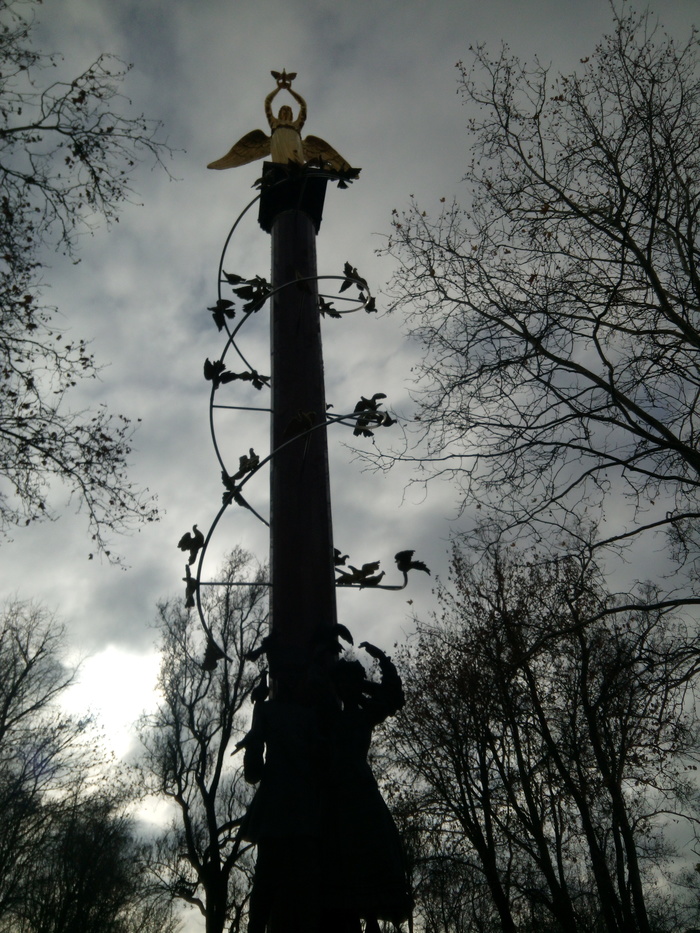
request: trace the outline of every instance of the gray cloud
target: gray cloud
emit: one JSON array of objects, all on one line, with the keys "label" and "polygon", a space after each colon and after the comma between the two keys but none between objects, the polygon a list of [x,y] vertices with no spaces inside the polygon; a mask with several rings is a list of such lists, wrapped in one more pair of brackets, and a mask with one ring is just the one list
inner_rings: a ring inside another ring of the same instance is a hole
[{"label": "gray cloud", "polygon": [[[183,557],[174,545],[195,520],[205,529],[218,508],[222,489],[206,423],[209,386],[201,376],[203,360],[219,355],[222,344],[205,308],[215,299],[218,256],[231,223],[253,195],[256,165],[221,174],[203,168],[248,130],[265,126],[262,102],[271,85],[270,68],[297,70],[296,87],[309,101],[308,131],[324,136],[364,173],[348,192],[330,188],[319,243],[319,272],[337,275],[349,259],[376,288],[380,309],[388,303],[381,290],[393,271],[390,262],[374,254],[390,229],[390,212],[414,194],[429,208],[459,192],[468,142],[466,113],[456,93],[455,61],[468,57],[468,45],[482,40],[495,45],[503,39],[525,58],[536,53],[563,70],[574,68],[610,24],[607,0],[586,2],[494,0],[490,3],[361,0],[349,6],[322,0],[237,0],[67,1],[39,8],[43,47],[64,52],[63,72],[76,72],[105,50],[135,63],[126,87],[135,107],[162,119],[176,154],[171,166],[177,182],[143,165],[135,178],[142,206],[127,205],[118,225],[86,238],[79,266],[52,256],[47,299],[59,306],[72,333],[91,338],[98,359],[108,364],[99,381],[78,389],[77,404],[104,402],[142,422],[134,444],[133,478],[157,493],[165,512],[162,522],[114,544],[131,568],[124,572],[92,559],[81,516],[64,509],[62,490],[55,491],[61,522],[22,530],[2,549],[6,591],[45,601],[67,620],[76,643],[93,654],[111,645],[148,654],[155,636],[148,624],[159,598],[182,591]],[[338,427],[330,433],[336,541],[357,560],[381,559],[389,577],[395,551],[414,546],[437,574],[445,575],[450,522],[455,516],[451,489],[435,487],[422,502],[415,488],[403,500],[407,471],[383,475],[364,472],[345,444],[351,435]],[[411,368],[417,351],[402,336],[400,319],[367,316],[324,323],[328,399],[340,410],[367,392],[385,391],[389,402],[410,417]],[[421,575],[404,594],[352,592],[339,595],[339,616],[359,634],[387,646],[410,624],[410,612],[427,613],[434,604],[431,580]],[[224,267],[234,272],[267,275],[270,244],[251,214],[232,244]],[[266,559],[266,531],[249,516],[234,512],[222,522],[213,551],[219,556],[240,541]],[[250,415],[231,414],[224,432],[232,462],[252,444],[266,453],[266,426],[252,425]],[[689,0],[662,5],[668,26],[687,34],[697,4]],[[265,373],[266,312],[262,311],[244,340]],[[265,476],[250,494],[263,508],[266,497]]]}]

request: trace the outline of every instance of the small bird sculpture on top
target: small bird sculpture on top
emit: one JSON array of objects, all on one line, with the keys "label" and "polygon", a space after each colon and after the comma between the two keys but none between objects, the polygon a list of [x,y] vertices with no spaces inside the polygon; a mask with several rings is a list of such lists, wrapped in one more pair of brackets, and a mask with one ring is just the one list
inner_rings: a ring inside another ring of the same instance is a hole
[{"label": "small bird sculpture on top", "polygon": [[361,587],[370,587],[379,585],[384,576],[384,572],[377,574],[380,564],[379,560],[363,564],[360,569],[349,564],[349,572],[335,568],[338,575],[336,579],[336,585],[343,586],[359,585]]},{"label": "small bird sculpture on top", "polygon": [[[273,72],[277,87],[265,98],[265,112],[271,131],[270,137],[259,128],[244,135],[225,156],[208,164],[209,169],[221,170],[240,166],[269,155],[273,162],[285,165],[291,163],[301,166],[316,159],[322,167],[326,165],[338,172],[352,171],[351,166],[336,150],[320,137],[309,135],[302,140],[301,131],[307,117],[307,106],[304,98],[292,89],[291,84],[297,73]],[[287,90],[299,105],[300,111],[295,120],[291,106],[282,105],[276,118],[272,112],[272,101],[281,90]]]},{"label": "small bird sculpture on top", "polygon": [[395,558],[398,570],[403,573],[405,584],[407,581],[407,575],[409,571],[413,569],[425,572],[430,576],[430,571],[424,562],[412,559],[415,552],[414,550],[407,550],[396,553]]},{"label": "small bird sculpture on top", "polygon": [[190,552],[188,561],[189,565],[194,564],[199,550],[203,547],[205,539],[202,533],[195,524],[192,529],[192,533],[188,532],[182,536],[178,544],[179,549]]}]

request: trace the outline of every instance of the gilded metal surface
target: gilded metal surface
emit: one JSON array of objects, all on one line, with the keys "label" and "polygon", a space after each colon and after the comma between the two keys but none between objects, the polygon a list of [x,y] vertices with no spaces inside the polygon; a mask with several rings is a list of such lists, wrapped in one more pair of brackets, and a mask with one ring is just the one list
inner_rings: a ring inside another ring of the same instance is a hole
[{"label": "gilded metal surface", "polygon": [[[338,172],[346,172],[352,168],[337,151],[320,137],[309,135],[302,140],[301,131],[307,118],[307,105],[303,97],[291,88],[291,84],[297,73],[273,72],[277,87],[265,99],[265,113],[271,131],[269,137],[263,130],[257,129],[245,134],[223,157],[208,164],[207,168],[220,170],[236,167],[269,156],[273,162],[285,165],[291,164],[301,166],[310,162],[317,162],[320,167],[327,167]],[[276,117],[272,110],[272,100],[283,90],[287,91],[300,107],[295,119],[292,107],[286,104],[281,106]]]}]

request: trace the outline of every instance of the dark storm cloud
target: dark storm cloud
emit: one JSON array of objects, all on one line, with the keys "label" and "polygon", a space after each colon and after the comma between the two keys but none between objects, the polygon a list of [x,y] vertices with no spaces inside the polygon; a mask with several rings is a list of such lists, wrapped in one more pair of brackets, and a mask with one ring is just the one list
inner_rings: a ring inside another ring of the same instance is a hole
[{"label": "dark storm cloud", "polygon": [[[412,192],[429,208],[460,192],[468,141],[466,112],[457,96],[455,64],[479,40],[497,46],[503,38],[525,59],[535,53],[569,71],[591,50],[611,21],[606,0],[581,2],[495,0],[491,3],[410,1],[339,4],[323,0],[282,0],[112,2],[108,0],[68,0],[39,7],[43,45],[65,52],[64,71],[74,72],[108,50],[135,64],[125,87],[137,110],[162,119],[175,154],[171,167],[175,182],[143,165],[135,179],[143,207],[127,205],[117,226],[86,239],[79,266],[52,257],[47,299],[59,305],[72,332],[93,339],[93,351],[107,366],[99,382],[79,389],[79,404],[105,400],[112,409],[143,420],[134,442],[133,478],[157,493],[165,514],[161,522],[115,544],[130,569],[122,572],[88,556],[92,549],[81,517],[65,510],[60,488],[54,499],[65,515],[58,523],[18,531],[12,544],[2,546],[7,591],[45,601],[67,620],[77,645],[92,654],[106,649],[149,653],[155,635],[149,626],[158,599],[183,592],[184,560],[175,543],[196,522],[205,529],[219,507],[222,486],[207,429],[209,387],[201,375],[204,358],[216,359],[223,345],[206,309],[215,299],[219,253],[234,218],[252,196],[259,165],[220,173],[203,168],[249,130],[266,127],[262,99],[272,88],[271,69],[297,70],[295,86],[309,102],[308,132],[323,136],[352,163],[363,167],[361,180],[346,192],[330,188],[318,248],[320,273],[339,274],[348,259],[370,281],[382,311],[389,301],[381,290],[393,271],[389,262],[375,255],[390,228],[391,208],[404,206]],[[437,486],[424,497],[419,486],[403,491],[411,472],[366,473],[347,446],[352,434],[339,428],[330,432],[335,541],[358,562],[380,559],[389,578],[395,551],[414,548],[437,575],[445,575],[448,532],[455,517],[452,489]],[[402,338],[400,319],[362,316],[323,323],[328,398],[338,409],[379,390],[410,420],[413,412],[409,394],[416,349]],[[340,617],[358,635],[388,647],[409,624],[412,610],[425,614],[433,607],[432,579],[421,575],[401,594],[354,591],[340,595]],[[251,213],[231,245],[224,268],[242,274],[269,274],[269,241]],[[266,531],[248,515],[232,514],[222,524],[212,548],[212,564],[238,541],[266,560]],[[266,453],[267,426],[234,413],[222,431],[233,462],[252,445]],[[696,3],[662,4],[661,15],[680,36],[687,34]],[[260,312],[246,339],[265,373],[266,312]],[[264,505],[264,477],[250,493]]]}]

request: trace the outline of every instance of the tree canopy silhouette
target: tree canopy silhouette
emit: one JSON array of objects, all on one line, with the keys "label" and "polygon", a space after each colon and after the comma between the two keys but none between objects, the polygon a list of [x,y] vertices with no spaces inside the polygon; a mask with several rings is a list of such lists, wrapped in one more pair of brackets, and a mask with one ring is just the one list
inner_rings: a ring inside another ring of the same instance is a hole
[{"label": "tree canopy silhouette", "polygon": [[107,933],[175,933],[170,904],[158,896],[143,869],[145,858],[134,824],[125,813],[130,802],[124,781],[112,762],[105,761],[91,716],[75,717],[61,709],[61,698],[75,680],[76,671],[64,664],[64,629],[52,615],[32,604],[15,602],[5,604],[0,612],[0,932],[5,933]]},{"label": "tree canopy silhouette", "polygon": [[74,259],[80,234],[115,218],[121,205],[132,197],[131,175],[138,162],[148,157],[160,165],[169,148],[160,137],[160,123],[129,113],[130,104],[119,91],[129,67],[111,55],[101,55],[84,72],[67,81],[56,78],[61,56],[36,51],[32,43],[34,1],[4,0],[0,5],[0,312],[0,476],[4,479],[0,500],[0,532],[50,516],[48,496],[53,480],[61,480],[85,512],[96,547],[104,550],[107,534],[156,517],[153,501],[129,482],[126,472],[133,426],[127,417],[112,415],[102,406],[84,412],[70,408],[70,391],[79,381],[96,377],[98,367],[84,340],[64,335],[56,321],[55,310],[42,303],[47,254],[57,250]]},{"label": "tree canopy silhouette", "polygon": [[623,545],[650,531],[666,530],[677,556],[695,574],[700,511],[699,398],[700,247],[698,237],[700,202],[700,83],[697,34],[679,44],[647,13],[636,14],[624,3],[614,14],[614,28],[572,74],[557,74],[538,61],[525,66],[505,47],[494,55],[481,45],[473,49],[473,64],[458,63],[461,93],[469,109],[472,156],[465,178],[471,192],[466,204],[446,204],[435,217],[415,200],[403,215],[396,214],[388,251],[400,264],[393,281],[395,306],[407,312],[410,329],[426,351],[419,371],[417,429],[428,448],[397,455],[422,460],[426,476],[447,475],[459,488],[463,508],[480,507],[493,529],[528,534],[553,547],[562,539],[559,528],[587,538],[581,523],[601,523],[597,544]]},{"label": "tree canopy silhouette", "polygon": [[[436,907],[446,916],[462,917],[463,929],[593,931],[672,931],[697,922],[697,881],[690,896],[672,883],[678,823],[692,829],[700,814],[696,777],[700,740],[697,700],[698,634],[657,609],[600,613],[613,600],[596,565],[586,560],[519,559],[509,548],[475,565],[455,550],[450,585],[439,586],[440,610],[432,621],[419,622],[417,635],[400,654],[399,664],[406,690],[406,707],[389,727],[388,757],[394,766],[393,803],[409,840],[419,912],[428,930],[442,929]],[[662,891],[655,884],[659,876],[667,878]]]},{"label": "tree canopy silhouette", "polygon": [[143,720],[141,733],[145,751],[143,763],[143,787],[172,805],[173,818],[167,832],[157,841],[149,866],[161,889],[171,896],[196,908],[205,920],[206,933],[223,933],[224,928],[238,932],[246,916],[253,865],[251,846],[242,839],[241,822],[252,794],[243,777],[243,754],[236,744],[247,733],[252,693],[260,679],[259,669],[248,657],[259,646],[267,629],[267,593],[262,569],[254,567],[250,555],[239,547],[230,554],[218,579],[223,585],[204,589],[202,599],[212,636],[224,655],[213,665],[203,663],[208,638],[195,615],[187,610],[181,600],[163,603],[159,608],[159,625],[162,635],[162,661],[159,684],[163,698],[156,712]]}]

